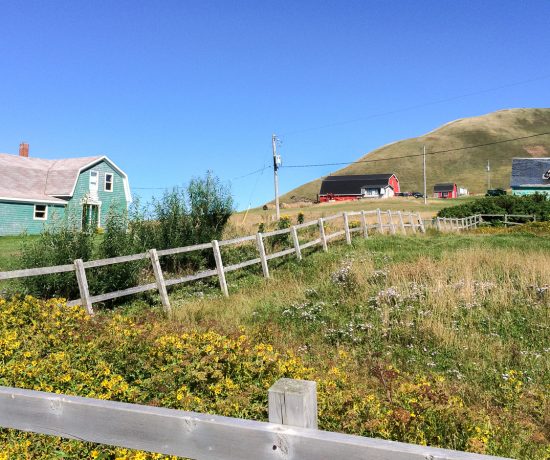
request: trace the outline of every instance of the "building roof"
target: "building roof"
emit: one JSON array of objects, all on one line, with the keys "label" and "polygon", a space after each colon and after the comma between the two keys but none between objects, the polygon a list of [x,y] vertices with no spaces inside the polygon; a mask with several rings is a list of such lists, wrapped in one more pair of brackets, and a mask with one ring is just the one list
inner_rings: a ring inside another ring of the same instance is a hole
[{"label": "building roof", "polygon": [[327,176],[322,182],[320,190],[320,195],[332,194],[339,195],[361,195],[361,188],[382,188],[388,186],[390,178],[395,174],[392,173],[385,174],[353,175]]},{"label": "building roof", "polygon": [[52,203],[66,204],[67,201],[61,198],[70,198],[73,194],[75,185],[79,175],[82,171],[105,159],[125,178],[125,193],[129,199],[129,191],[125,174],[109,160],[105,156],[74,158],[57,160],[23,157],[17,155],[5,154],[0,154],[0,199],[4,199],[16,201]]},{"label": "building roof", "polygon": [[512,164],[511,187],[527,187],[531,186],[538,187],[550,187],[550,158],[513,158]]},{"label": "building roof", "polygon": [[452,183],[438,183],[440,184],[435,184],[433,190],[435,192],[452,192],[456,186],[456,184]]}]

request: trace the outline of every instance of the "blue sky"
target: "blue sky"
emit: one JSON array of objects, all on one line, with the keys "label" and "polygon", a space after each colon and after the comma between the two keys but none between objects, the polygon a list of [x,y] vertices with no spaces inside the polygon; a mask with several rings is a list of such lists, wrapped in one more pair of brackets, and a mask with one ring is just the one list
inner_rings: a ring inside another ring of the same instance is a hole
[{"label": "blue sky", "polygon": [[[280,151],[286,164],[352,160],[385,143],[424,133],[448,121],[511,107],[550,107],[550,1],[316,1],[33,1],[17,2],[0,0],[0,152],[16,153],[20,141],[30,142],[30,155],[49,158],[106,154],[129,174],[131,188],[145,200],[162,191],[138,189],[176,186],[210,169],[231,184],[239,209],[262,203],[273,197],[272,170],[237,180],[232,179],[271,163],[271,133],[277,133],[282,141]],[[306,181],[330,172],[330,168],[281,169],[281,191],[286,191]],[[473,93],[479,93],[439,103],[435,102]]]}]

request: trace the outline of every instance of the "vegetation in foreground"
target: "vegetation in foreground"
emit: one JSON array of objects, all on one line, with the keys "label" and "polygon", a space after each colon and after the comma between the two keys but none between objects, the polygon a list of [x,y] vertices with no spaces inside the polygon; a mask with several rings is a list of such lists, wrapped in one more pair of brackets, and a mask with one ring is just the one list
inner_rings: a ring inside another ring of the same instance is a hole
[{"label": "vegetation in foreground", "polygon": [[[0,303],[0,384],[201,411],[261,420],[266,418],[267,388],[279,377],[315,379],[319,384],[319,423],[323,429],[525,459],[545,459],[550,453],[549,413],[550,365],[548,344],[550,276],[547,262],[550,238],[519,232],[490,235],[433,235],[414,237],[374,237],[367,240],[354,240],[354,248],[334,244],[330,253],[311,253],[301,262],[285,260],[272,270],[273,279],[266,282],[257,270],[230,274],[231,298],[221,298],[214,282],[191,285],[170,294],[177,311],[176,321],[164,320],[152,306],[153,298],[137,299],[118,313],[105,312],[90,320],[79,308],[68,308],[60,301],[41,302],[31,298],[18,298]],[[6,430],[0,436],[4,448],[0,458],[149,458],[144,454]]]}]

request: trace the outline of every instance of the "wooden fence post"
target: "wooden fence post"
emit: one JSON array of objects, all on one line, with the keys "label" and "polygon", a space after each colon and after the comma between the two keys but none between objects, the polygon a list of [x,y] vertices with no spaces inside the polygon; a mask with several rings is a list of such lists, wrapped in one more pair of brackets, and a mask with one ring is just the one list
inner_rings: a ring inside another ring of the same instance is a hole
[{"label": "wooden fence post", "polygon": [[280,378],[268,391],[268,404],[269,422],[274,423],[299,427],[314,429],[318,429],[317,414],[317,386],[315,381],[298,380],[286,378]]},{"label": "wooden fence post", "polygon": [[393,222],[392,214],[391,210],[388,210],[387,212],[389,223],[390,230],[392,235],[396,235],[396,231],[395,226]]},{"label": "wooden fence post", "polygon": [[292,226],[291,229],[291,233],[295,250],[296,256],[298,260],[302,260],[302,258],[300,246],[296,226]]},{"label": "wooden fence post", "polygon": [[398,216],[401,230],[403,234],[406,234],[405,224],[404,223],[403,216],[401,211],[398,211]]},{"label": "wooden fence post", "polygon": [[263,238],[261,233],[257,233],[256,235],[257,247],[259,252],[263,274],[265,278],[269,278],[269,269],[265,251],[265,248],[263,242]]},{"label": "wooden fence post", "polygon": [[94,315],[92,304],[90,299],[89,290],[86,274],[82,259],[75,259],[74,262],[76,274],[81,300],[87,311],[89,315]]},{"label": "wooden fence post", "polygon": [[163,274],[156,249],[150,249],[149,254],[157,286],[161,301],[164,311],[167,315],[171,315],[172,311],[168,296],[165,282]]},{"label": "wooden fence post", "polygon": [[368,238],[368,228],[365,211],[363,209],[361,212],[361,225],[363,236],[364,238]]},{"label": "wooden fence post", "polygon": [[384,231],[382,223],[381,211],[378,207],[377,212],[378,232],[380,233],[384,233]]},{"label": "wooden fence post", "polygon": [[441,231],[441,222],[440,217],[436,217],[436,227],[438,231]]},{"label": "wooden fence post", "polygon": [[222,259],[220,250],[219,245],[217,240],[213,240],[212,243],[213,251],[216,264],[217,273],[218,273],[219,282],[222,293],[227,297],[229,296]]},{"label": "wooden fence post", "polygon": [[506,213],[504,216],[504,223],[506,229],[508,226],[508,216]]},{"label": "wooden fence post", "polygon": [[421,216],[419,212],[417,214],[417,218],[419,223],[420,229],[422,233],[425,233],[425,228],[424,223]]},{"label": "wooden fence post", "polygon": [[318,222],[320,235],[323,251],[327,252],[328,250],[327,242],[324,227],[324,222],[323,218],[319,218]]},{"label": "wooden fence post", "polygon": [[346,242],[348,245],[351,245],[351,236],[349,226],[349,221],[347,212],[343,212],[343,216],[344,230],[345,234]]},{"label": "wooden fence post", "polygon": [[409,218],[409,222],[413,233],[416,234],[416,226],[415,226],[412,212],[409,212],[408,214]]}]

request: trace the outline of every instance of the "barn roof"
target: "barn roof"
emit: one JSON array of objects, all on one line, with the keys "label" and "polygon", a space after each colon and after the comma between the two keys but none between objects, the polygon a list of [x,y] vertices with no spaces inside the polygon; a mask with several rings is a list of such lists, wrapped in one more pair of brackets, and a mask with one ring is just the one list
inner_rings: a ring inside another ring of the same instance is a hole
[{"label": "barn roof", "polygon": [[80,172],[105,159],[125,177],[124,173],[104,156],[88,157],[53,160],[26,157],[0,153],[0,198],[9,200],[66,204],[66,200],[61,199],[60,197],[70,198],[73,194],[74,188]]},{"label": "barn roof", "polygon": [[331,176],[327,176],[322,182],[320,190],[320,195],[325,195],[331,193],[337,195],[361,195],[361,188],[380,188],[388,186],[390,178],[395,174],[391,173],[387,173],[385,174],[351,175]]},{"label": "barn roof", "polygon": [[538,187],[545,186],[550,187],[550,158],[513,158],[512,164],[511,187],[523,187],[534,186]]},{"label": "barn roof", "polygon": [[456,184],[452,183],[438,183],[440,184],[435,184],[433,190],[435,192],[451,192],[453,191]]}]

